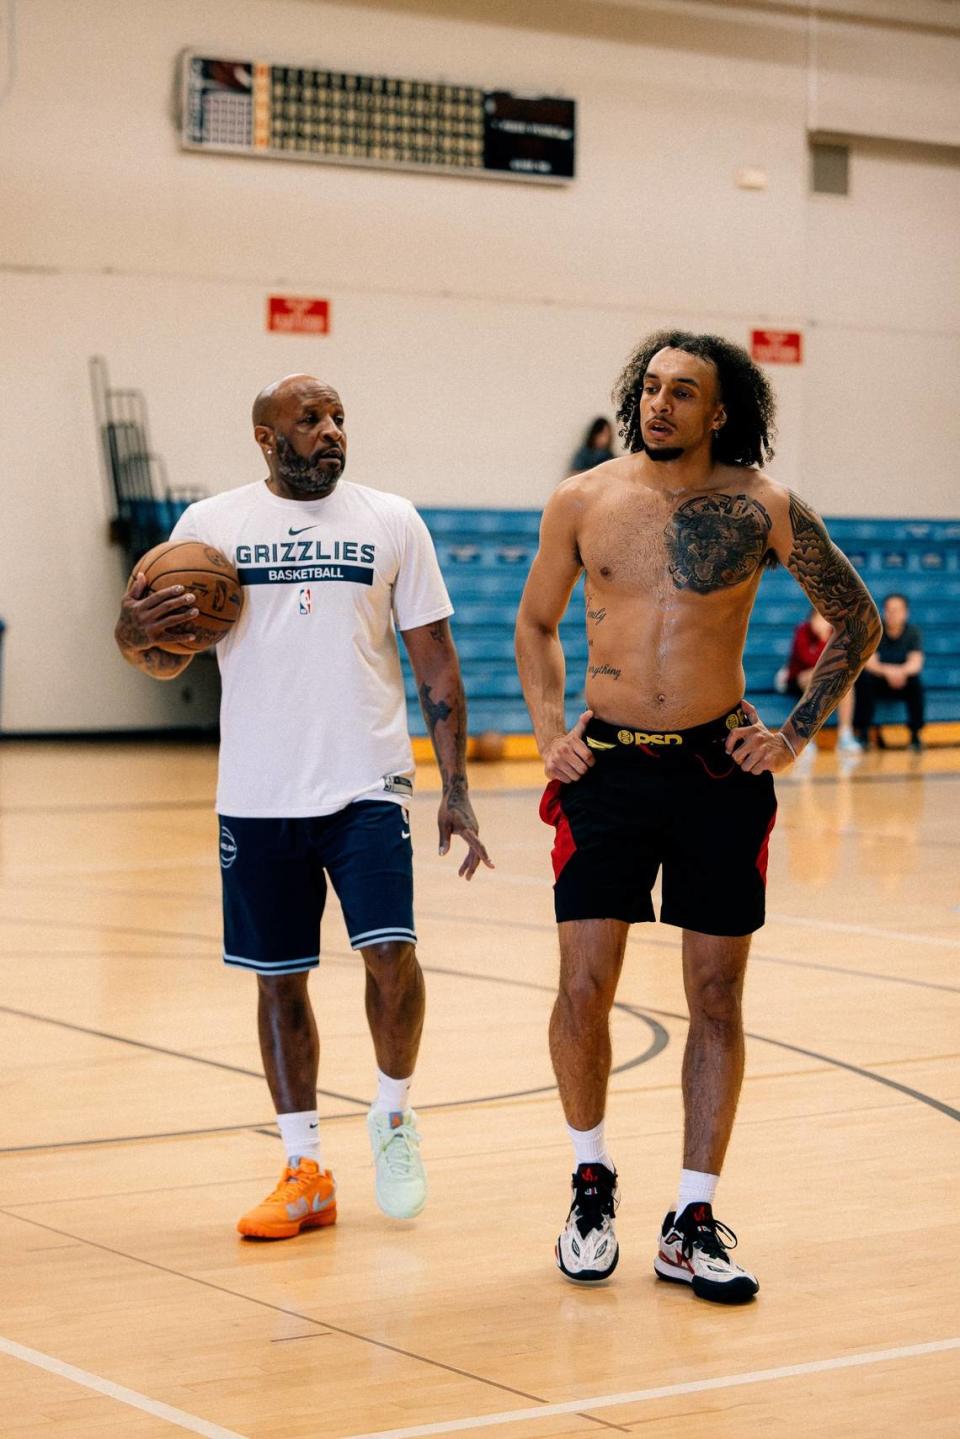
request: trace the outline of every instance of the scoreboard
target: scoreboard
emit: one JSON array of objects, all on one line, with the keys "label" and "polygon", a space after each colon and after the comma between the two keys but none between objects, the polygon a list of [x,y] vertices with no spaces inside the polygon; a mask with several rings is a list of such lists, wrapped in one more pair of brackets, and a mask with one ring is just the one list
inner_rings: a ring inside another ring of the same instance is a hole
[{"label": "scoreboard", "polygon": [[251,60],[215,59],[188,51],[181,57],[181,143],[185,149],[492,178],[508,178],[557,183],[572,182],[575,171],[575,102],[571,99],[521,95],[465,85],[368,75]]}]

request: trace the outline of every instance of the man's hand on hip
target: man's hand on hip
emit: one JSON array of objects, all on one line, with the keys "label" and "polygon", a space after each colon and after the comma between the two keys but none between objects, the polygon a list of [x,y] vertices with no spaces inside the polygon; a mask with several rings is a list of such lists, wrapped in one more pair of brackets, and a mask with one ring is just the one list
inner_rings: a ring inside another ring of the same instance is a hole
[{"label": "man's hand on hip", "polygon": [[797,758],[784,734],[767,728],[752,705],[744,699],[742,706],[749,722],[731,731],[726,741],[725,749],[745,772],[756,774],[767,772],[776,773],[787,769]]},{"label": "man's hand on hip", "polygon": [[548,778],[566,783],[573,782],[583,777],[594,763],[594,757],[583,738],[587,725],[594,713],[590,710],[585,710],[571,730],[549,742],[544,749],[542,754],[545,772]]}]

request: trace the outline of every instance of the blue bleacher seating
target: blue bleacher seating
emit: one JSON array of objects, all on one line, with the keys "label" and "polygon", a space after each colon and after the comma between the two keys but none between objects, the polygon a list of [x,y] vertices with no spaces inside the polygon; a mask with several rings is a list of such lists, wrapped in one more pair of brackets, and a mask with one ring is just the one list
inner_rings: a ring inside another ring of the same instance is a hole
[{"label": "blue bleacher seating", "polygon": [[[513,631],[518,603],[537,544],[541,512],[533,510],[431,508],[420,511],[431,532],[456,612],[452,622],[463,668],[473,733],[486,729],[528,734],[530,727],[513,661]],[[902,591],[910,600],[911,618],[923,630],[928,720],[960,720],[960,521],[841,517],[825,521],[833,538],[853,562],[878,600],[890,590]],[[808,602],[789,572],[782,567],[764,574],[751,620],[745,651],[748,693],[770,724],[784,721],[794,701],[774,690],[774,676],[788,656],[794,629],[808,612]],[[569,716],[581,700],[586,652],[581,579],[560,628],[568,667],[566,688]],[[404,656],[411,733],[425,733],[411,673]]]}]

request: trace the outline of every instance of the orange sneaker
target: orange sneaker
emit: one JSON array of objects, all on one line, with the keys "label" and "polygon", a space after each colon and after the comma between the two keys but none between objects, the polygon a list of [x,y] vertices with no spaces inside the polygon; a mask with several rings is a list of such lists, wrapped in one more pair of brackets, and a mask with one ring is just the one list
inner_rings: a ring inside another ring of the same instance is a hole
[{"label": "orange sneaker", "polygon": [[285,1169],[275,1190],[260,1204],[241,1217],[237,1225],[238,1232],[247,1237],[278,1239],[294,1237],[304,1228],[329,1226],[336,1222],[336,1185],[330,1170],[321,1171],[317,1163],[309,1158],[293,1159]]}]

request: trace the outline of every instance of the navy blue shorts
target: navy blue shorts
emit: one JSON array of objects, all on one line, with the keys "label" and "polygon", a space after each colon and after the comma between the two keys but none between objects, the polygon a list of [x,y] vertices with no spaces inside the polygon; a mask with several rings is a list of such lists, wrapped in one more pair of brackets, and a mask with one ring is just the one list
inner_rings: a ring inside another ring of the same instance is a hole
[{"label": "navy blue shorts", "polygon": [[285,819],[219,816],[225,964],[265,974],[297,973],[318,966],[321,928],[329,877],[342,908],[351,946],[357,950],[384,942],[414,942],[412,852],[408,810],[390,801],[359,801],[329,816]]}]

